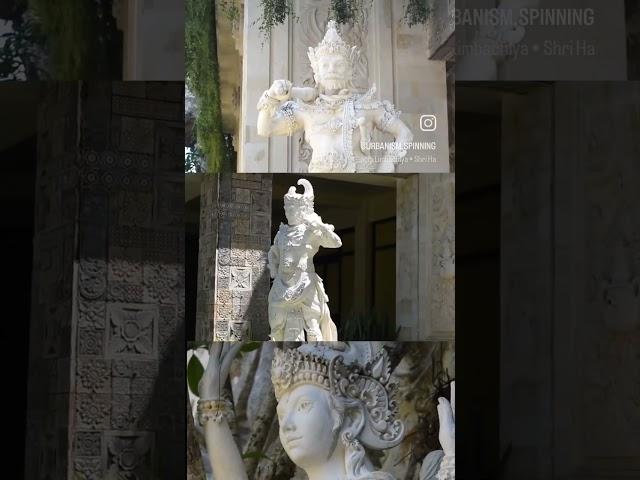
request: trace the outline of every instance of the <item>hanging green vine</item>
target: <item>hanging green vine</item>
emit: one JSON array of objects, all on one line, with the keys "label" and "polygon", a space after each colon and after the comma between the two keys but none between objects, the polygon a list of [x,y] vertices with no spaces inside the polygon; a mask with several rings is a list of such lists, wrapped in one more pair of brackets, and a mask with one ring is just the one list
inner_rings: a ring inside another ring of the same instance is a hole
[{"label": "hanging green vine", "polygon": [[329,17],[340,24],[361,24],[364,22],[366,10],[371,8],[372,4],[372,0],[331,0],[329,11]]},{"label": "hanging green vine", "polygon": [[54,2],[50,0],[29,0],[29,6],[34,15],[38,33],[46,36],[52,64],[52,76],[57,80],[96,79],[120,78],[121,72],[121,55],[113,53],[121,51],[114,19],[112,15],[112,2],[108,0],[60,0]]},{"label": "hanging green vine", "polygon": [[403,20],[409,27],[420,24],[425,26],[432,13],[432,8],[427,4],[428,0],[408,0],[405,9]]},{"label": "hanging green vine", "polygon": [[253,24],[258,24],[258,28],[263,35],[265,39],[269,39],[273,28],[278,25],[283,24],[288,17],[296,18],[294,8],[294,4],[293,0],[261,0],[261,4],[262,15]]},{"label": "hanging green vine", "polygon": [[[273,28],[284,23],[288,17],[296,19],[293,0],[261,0],[260,6],[262,13],[258,19],[253,22],[263,35],[265,39],[269,39]],[[374,0],[330,0],[329,11],[329,18],[340,24],[349,24],[354,25],[363,23],[366,17],[366,13],[372,6]],[[402,20],[410,27],[420,24],[425,25],[432,14],[432,9],[428,4],[428,0],[407,0]],[[240,11],[233,0],[221,0],[222,10],[232,21],[237,21]]]},{"label": "hanging green vine", "polygon": [[198,107],[198,112],[195,122],[195,133],[200,151],[204,153],[208,163],[208,172],[216,172],[228,166],[224,164],[225,154],[225,147],[222,126],[219,68],[217,49],[215,10],[213,0],[188,0],[186,4],[185,47],[185,73],[187,85],[195,96]]}]

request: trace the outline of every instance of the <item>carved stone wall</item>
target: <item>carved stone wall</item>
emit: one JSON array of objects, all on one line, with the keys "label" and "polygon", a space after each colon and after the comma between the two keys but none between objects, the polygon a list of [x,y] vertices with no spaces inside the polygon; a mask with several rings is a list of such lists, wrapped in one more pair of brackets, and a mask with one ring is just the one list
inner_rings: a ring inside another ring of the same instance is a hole
[{"label": "carved stone wall", "polygon": [[455,180],[454,174],[419,174],[398,180],[397,201],[396,263],[398,270],[396,276],[396,321],[400,331],[400,338],[407,340],[452,340],[455,335]]},{"label": "carved stone wall", "polygon": [[271,244],[271,196],[272,182],[271,175],[222,173],[224,174],[205,176],[201,190],[201,215],[199,260],[197,330],[198,339],[219,341],[248,339],[267,340],[269,333],[267,298],[270,286],[270,279],[267,267],[267,254]]},{"label": "carved stone wall", "polygon": [[640,397],[637,380],[640,370],[640,328],[638,282],[640,275],[640,244],[638,211],[635,198],[640,172],[636,160],[640,147],[638,139],[640,86],[636,81],[580,84],[562,83],[506,102],[503,167],[502,310],[502,356],[509,359],[501,371],[501,444],[513,447],[506,476],[529,479],[593,479],[634,478],[640,474],[640,456],[638,404]]},{"label": "carved stone wall", "polygon": [[50,94],[42,108],[38,138],[37,194],[30,350],[26,479],[62,478],[101,479],[111,475],[130,475],[143,479],[184,475],[184,262],[183,83],[141,83],[81,82],[52,84]]},{"label": "carved stone wall", "polygon": [[[340,30],[346,43],[362,47],[362,57],[356,67],[356,85],[363,87],[376,83],[379,98],[390,101],[403,113],[402,118],[414,134],[414,141],[437,141],[437,150],[414,150],[414,156],[426,157],[427,152],[439,160],[435,163],[422,161],[399,166],[399,172],[448,172],[447,105],[446,74],[445,62],[432,60],[427,55],[428,29],[421,26],[410,28],[401,21],[404,14],[402,1],[378,0],[365,10],[363,23],[355,26],[341,25]],[[294,7],[298,20],[292,20],[271,30],[271,39],[266,42],[254,21],[259,20],[262,10],[259,0],[244,0],[242,100],[239,133],[238,172],[306,172],[311,150],[300,133],[287,137],[264,138],[257,135],[257,103],[262,93],[277,79],[289,79],[296,85],[313,85],[313,76],[307,53],[308,46],[315,47],[325,34],[329,5],[329,0],[295,0]],[[420,129],[420,116],[429,114],[437,116],[437,132],[425,132]],[[443,12],[439,11],[435,18],[440,19]]]},{"label": "carved stone wall", "polygon": [[436,0],[432,0],[429,2],[432,9],[432,16],[427,26],[428,36],[428,57],[431,59],[439,59],[449,61],[454,61],[455,53],[455,0],[449,0],[440,1]]}]

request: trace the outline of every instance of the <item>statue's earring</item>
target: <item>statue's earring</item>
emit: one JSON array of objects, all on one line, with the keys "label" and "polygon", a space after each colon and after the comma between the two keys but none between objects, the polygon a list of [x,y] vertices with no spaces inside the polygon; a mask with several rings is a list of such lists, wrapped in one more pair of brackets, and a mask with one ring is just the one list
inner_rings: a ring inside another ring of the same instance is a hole
[{"label": "statue's earring", "polygon": [[341,440],[343,444],[346,449],[357,450],[361,447],[360,443],[356,437],[350,432],[343,432],[341,436]]}]

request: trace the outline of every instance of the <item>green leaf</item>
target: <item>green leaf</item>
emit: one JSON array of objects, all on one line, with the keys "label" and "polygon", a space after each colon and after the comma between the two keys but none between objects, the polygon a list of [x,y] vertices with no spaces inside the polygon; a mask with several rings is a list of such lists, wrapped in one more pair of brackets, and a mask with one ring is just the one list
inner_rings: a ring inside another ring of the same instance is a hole
[{"label": "green leaf", "polygon": [[199,395],[198,388],[199,383],[202,377],[204,372],[204,368],[202,364],[195,354],[194,354],[190,360],[187,367],[187,372],[188,386],[191,392],[196,395]]},{"label": "green leaf", "polygon": [[251,341],[253,342],[248,342],[243,345],[240,349],[240,352],[246,353],[249,352],[256,350],[261,347],[261,342],[255,341]]},{"label": "green leaf", "polygon": [[210,345],[206,342],[202,341],[188,341],[187,344],[187,348],[195,350],[199,348],[204,348],[208,349]]},{"label": "green leaf", "polygon": [[253,452],[248,452],[243,454],[242,457],[244,459],[263,459],[263,458],[268,460],[273,461],[272,459],[261,452],[257,451],[251,451]]}]

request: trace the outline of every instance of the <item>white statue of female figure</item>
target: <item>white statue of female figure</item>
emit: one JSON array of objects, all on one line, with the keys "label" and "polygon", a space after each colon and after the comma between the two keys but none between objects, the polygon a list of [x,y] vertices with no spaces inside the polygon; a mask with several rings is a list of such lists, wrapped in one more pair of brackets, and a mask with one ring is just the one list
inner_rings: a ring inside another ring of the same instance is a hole
[{"label": "white statue of female figure", "polygon": [[[307,474],[309,480],[395,480],[391,474],[375,469],[366,451],[381,450],[393,447],[400,443],[404,434],[404,426],[398,415],[388,360],[384,350],[372,352],[367,342],[359,342],[348,345],[341,342],[328,344],[306,344],[296,349],[276,350],[272,365],[271,376],[276,397],[280,441],[289,458]],[[232,409],[231,401],[222,399],[221,393],[233,358],[241,347],[238,343],[214,343],[211,348],[209,361],[199,387],[198,422],[204,427],[206,444],[215,479],[247,480],[247,476],[242,458],[228,424]],[[453,424],[444,419],[453,419],[452,408],[447,400],[441,398],[438,410],[441,423],[440,440],[445,450],[443,460],[426,466],[422,470],[435,470],[438,480],[453,479],[454,437]]]},{"label": "white statue of female figure", "polygon": [[321,278],[315,273],[313,258],[320,248],[339,248],[342,244],[340,237],[334,233],[334,225],[323,223],[320,216],[314,212],[314,195],[312,186],[306,179],[300,179],[297,185],[303,185],[305,190],[303,194],[296,193],[296,188],[292,186],[284,197],[284,207],[288,225],[281,224],[268,255],[268,268],[274,281],[268,297],[269,307],[270,339],[281,341],[337,341],[337,329],[330,316],[328,301]]},{"label": "white statue of female figure", "polygon": [[[343,172],[347,173],[376,171],[380,173],[394,172],[395,163],[406,155],[405,144],[412,141],[413,135],[390,102],[377,100],[375,96],[375,85],[364,94],[354,87],[354,66],[360,54],[358,48],[348,46],[339,35],[335,20],[328,21],[326,35],[316,48],[309,47],[308,54],[316,83],[315,87],[296,87],[288,80],[276,80],[269,89],[264,92],[257,105],[258,112],[257,131],[260,136],[290,135],[299,130],[304,130],[305,137],[312,149],[308,172]],[[370,154],[369,145],[374,128],[394,136],[398,148],[390,151],[376,164]]]}]

